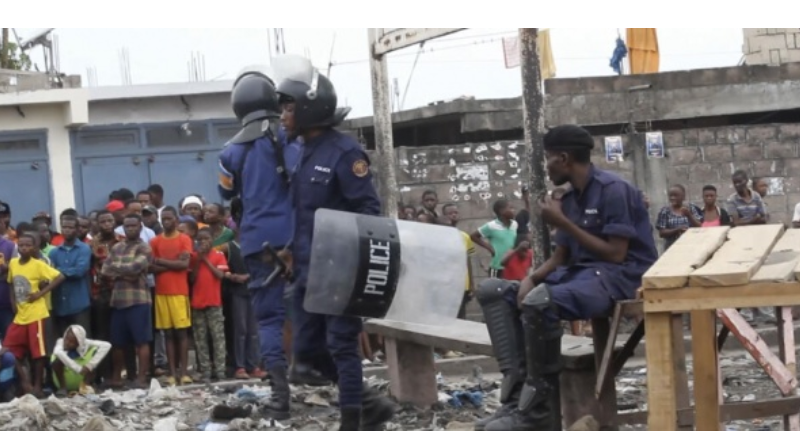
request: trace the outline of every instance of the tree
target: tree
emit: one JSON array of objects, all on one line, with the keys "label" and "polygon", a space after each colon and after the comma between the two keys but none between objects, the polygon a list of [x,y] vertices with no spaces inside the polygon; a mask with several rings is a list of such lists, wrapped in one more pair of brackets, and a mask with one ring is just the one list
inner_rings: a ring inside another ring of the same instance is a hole
[{"label": "tree", "polygon": [[32,66],[31,58],[26,53],[21,51],[16,43],[10,41],[7,30],[3,29],[3,42],[0,48],[0,68],[29,71]]}]

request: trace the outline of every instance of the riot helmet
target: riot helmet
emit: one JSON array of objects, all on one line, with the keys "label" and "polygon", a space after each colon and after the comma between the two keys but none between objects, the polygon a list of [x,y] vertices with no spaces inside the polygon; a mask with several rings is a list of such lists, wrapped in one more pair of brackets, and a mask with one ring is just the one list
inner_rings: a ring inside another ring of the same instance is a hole
[{"label": "riot helmet", "polygon": [[274,83],[266,74],[258,71],[248,71],[238,77],[234,84],[231,96],[231,101],[232,107],[237,118],[244,126],[251,122],[266,119],[274,119],[279,118],[281,111]]},{"label": "riot helmet", "polygon": [[330,127],[338,125],[350,110],[337,110],[337,97],[335,89],[331,81],[314,67],[308,59],[292,55],[286,55],[275,59],[274,64],[278,79],[277,91],[280,103],[294,103],[294,122],[295,132],[308,130],[319,127]]},{"label": "riot helmet", "polygon": [[242,126],[242,130],[231,139],[230,143],[242,143],[252,141],[263,136],[267,129],[270,121],[274,121],[280,118],[281,110],[274,82],[270,76],[272,72],[265,66],[249,66],[240,72],[234,83],[231,95],[231,103],[234,113]]}]

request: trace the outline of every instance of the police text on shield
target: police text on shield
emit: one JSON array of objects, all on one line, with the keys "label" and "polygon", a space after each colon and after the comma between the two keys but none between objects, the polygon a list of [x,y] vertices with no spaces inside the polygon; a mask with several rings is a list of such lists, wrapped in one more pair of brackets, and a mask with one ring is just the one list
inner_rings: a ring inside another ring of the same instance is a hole
[{"label": "police text on shield", "polygon": [[391,250],[389,241],[381,241],[370,239],[370,246],[369,255],[370,257],[366,285],[364,289],[365,294],[382,296],[386,294],[386,289],[389,283],[389,273]]}]

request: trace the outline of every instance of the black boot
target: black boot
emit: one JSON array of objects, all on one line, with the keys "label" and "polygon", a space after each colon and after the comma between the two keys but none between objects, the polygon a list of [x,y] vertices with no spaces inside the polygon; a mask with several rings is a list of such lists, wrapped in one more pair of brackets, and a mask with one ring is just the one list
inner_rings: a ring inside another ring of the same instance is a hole
[{"label": "black boot", "polygon": [[562,329],[558,321],[558,316],[550,301],[549,286],[539,285],[528,294],[523,303],[523,326],[525,334],[527,377],[520,395],[518,408],[512,414],[493,421],[486,425],[485,431],[561,431],[560,399],[559,382]]},{"label": "black boot", "polygon": [[383,425],[394,417],[395,409],[394,403],[386,397],[382,396],[376,389],[372,388],[365,384],[362,396],[361,431],[382,431]]},{"label": "black boot", "polygon": [[277,420],[285,420],[290,418],[290,388],[287,375],[287,371],[285,367],[276,367],[268,370],[268,377],[270,382],[271,392],[270,399],[263,405],[261,409],[265,416]]},{"label": "black boot", "polygon": [[519,283],[496,279],[488,279],[479,284],[475,295],[481,307],[500,371],[503,375],[500,398],[501,406],[493,415],[475,422],[474,427],[475,431],[483,431],[488,424],[503,417],[511,415],[517,408],[522,388],[525,378],[525,341],[518,308],[514,304],[510,304],[504,297],[518,287]]},{"label": "black boot", "polygon": [[339,431],[360,431],[361,409],[357,408],[343,408],[341,411],[341,422],[340,426]]},{"label": "black boot", "polygon": [[290,383],[297,385],[305,385],[315,387],[329,386],[332,385],[332,381],[324,377],[320,372],[305,364],[297,363],[291,367],[290,374]]}]

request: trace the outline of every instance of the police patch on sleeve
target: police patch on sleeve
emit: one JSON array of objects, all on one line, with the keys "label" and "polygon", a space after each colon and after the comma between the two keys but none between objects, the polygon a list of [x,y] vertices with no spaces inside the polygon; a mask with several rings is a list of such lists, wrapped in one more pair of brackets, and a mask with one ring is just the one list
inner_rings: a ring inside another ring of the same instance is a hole
[{"label": "police patch on sleeve", "polygon": [[367,161],[360,159],[355,161],[352,168],[353,174],[357,177],[361,178],[366,176],[369,172],[369,167]]}]

